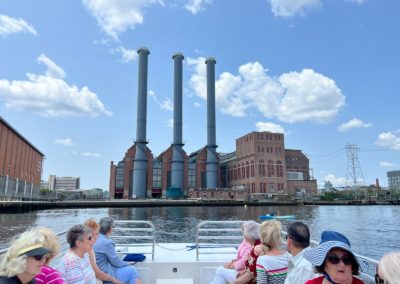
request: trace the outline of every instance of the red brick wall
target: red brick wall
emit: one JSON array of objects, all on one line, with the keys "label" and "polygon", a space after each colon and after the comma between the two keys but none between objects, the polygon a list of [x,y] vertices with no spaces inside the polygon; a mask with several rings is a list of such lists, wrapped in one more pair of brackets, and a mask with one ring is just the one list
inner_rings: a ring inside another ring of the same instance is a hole
[{"label": "red brick wall", "polygon": [[13,178],[27,181],[29,183],[33,183],[36,185],[40,185],[42,169],[42,162],[44,157],[41,153],[28,143],[23,138],[7,125],[0,120],[0,175],[8,175]]}]

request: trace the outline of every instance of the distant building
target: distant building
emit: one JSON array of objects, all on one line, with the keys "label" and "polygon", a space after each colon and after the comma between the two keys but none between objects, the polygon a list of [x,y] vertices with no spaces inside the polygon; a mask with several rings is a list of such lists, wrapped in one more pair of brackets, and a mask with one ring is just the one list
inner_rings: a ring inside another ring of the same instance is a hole
[{"label": "distant building", "polygon": [[48,184],[48,189],[53,190],[57,190],[61,189],[62,190],[76,190],[80,189],[80,177],[58,177],[55,175],[49,175]]},{"label": "distant building", "polygon": [[29,192],[30,195],[39,193],[44,154],[40,151],[28,140],[7,122],[4,118],[0,116],[0,194],[9,194],[14,191],[14,197],[23,193],[25,196]]},{"label": "distant building", "polygon": [[388,183],[389,190],[393,190],[400,191],[400,171],[389,171],[388,173],[387,171]]},{"label": "distant building", "polygon": [[[207,157],[207,147],[202,148],[188,155],[183,152],[184,175],[183,186],[187,196],[192,198],[233,199],[262,198],[273,195],[298,195],[299,193],[303,196],[317,193],[317,181],[310,176],[309,159],[299,150],[285,149],[284,142],[284,134],[267,132],[253,132],[236,139],[236,151],[226,154],[219,154],[217,158],[218,162],[218,189],[206,189]],[[170,147],[156,158],[153,157],[151,151],[146,147],[147,165],[147,177],[152,177],[147,179],[147,197],[159,198],[166,196],[166,191],[171,185],[171,170],[172,148]],[[111,161],[110,172],[110,198],[128,198],[132,190],[132,180],[133,162],[135,154],[135,144],[126,153],[124,159],[115,164]]]}]

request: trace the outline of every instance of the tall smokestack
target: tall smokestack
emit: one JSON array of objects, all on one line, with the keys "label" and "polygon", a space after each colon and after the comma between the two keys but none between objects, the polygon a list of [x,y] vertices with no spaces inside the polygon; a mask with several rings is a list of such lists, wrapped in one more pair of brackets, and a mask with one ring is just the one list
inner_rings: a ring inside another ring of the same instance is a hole
[{"label": "tall smokestack", "polygon": [[216,61],[212,56],[205,61],[205,63],[207,66],[207,146],[206,177],[206,187],[210,189],[217,189],[217,163],[216,147],[217,149],[216,140],[216,130],[215,107],[215,67]]},{"label": "tall smokestack", "polygon": [[146,127],[147,105],[147,81],[148,61],[149,49],[142,47],[137,51],[139,55],[138,89],[137,114],[137,128],[135,145],[136,149],[134,160],[133,179],[132,198],[139,198],[146,197],[146,191],[147,187],[146,182],[147,170],[146,143],[147,145],[146,134]]},{"label": "tall smokestack", "polygon": [[176,187],[182,189],[183,187],[184,164],[183,153],[182,146],[183,148],[182,133],[182,62],[184,58],[183,53],[175,53],[172,57],[174,61],[174,110],[173,133],[173,142],[172,146],[173,152],[171,164],[171,187]]}]

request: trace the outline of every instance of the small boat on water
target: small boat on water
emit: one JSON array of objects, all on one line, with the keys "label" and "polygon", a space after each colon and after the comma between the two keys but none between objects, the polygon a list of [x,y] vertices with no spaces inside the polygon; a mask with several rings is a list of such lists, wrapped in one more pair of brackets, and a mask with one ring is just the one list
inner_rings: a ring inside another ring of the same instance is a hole
[{"label": "small boat on water", "polygon": [[283,220],[292,220],[296,219],[296,216],[294,215],[282,215],[284,216],[278,215],[267,214],[265,215],[261,215],[257,217],[261,220],[270,220],[274,219]]}]

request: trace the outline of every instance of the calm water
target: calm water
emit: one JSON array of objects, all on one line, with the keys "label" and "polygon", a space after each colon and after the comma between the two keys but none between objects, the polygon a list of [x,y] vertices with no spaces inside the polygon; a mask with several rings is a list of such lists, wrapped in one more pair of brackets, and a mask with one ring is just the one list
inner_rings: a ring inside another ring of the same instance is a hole
[{"label": "calm water", "polygon": [[259,215],[273,211],[282,215],[296,215],[298,220],[304,221],[311,229],[312,239],[319,241],[321,230],[334,230],[344,233],[350,240],[355,252],[378,259],[386,252],[400,250],[400,244],[398,240],[400,235],[400,206],[324,206],[260,207],[165,207],[143,208],[105,208],[83,209],[42,210],[28,213],[10,214],[0,214],[0,248],[5,248],[12,237],[30,227],[38,225],[52,228],[56,233],[68,229],[71,225],[80,223],[91,217],[98,219],[105,216],[111,216],[116,219],[135,220],[147,220],[153,222],[156,228],[158,228],[157,241],[194,242],[194,231],[185,235],[173,236],[161,233],[162,231],[183,233],[190,230],[196,226],[199,221],[208,220],[256,220]]}]

